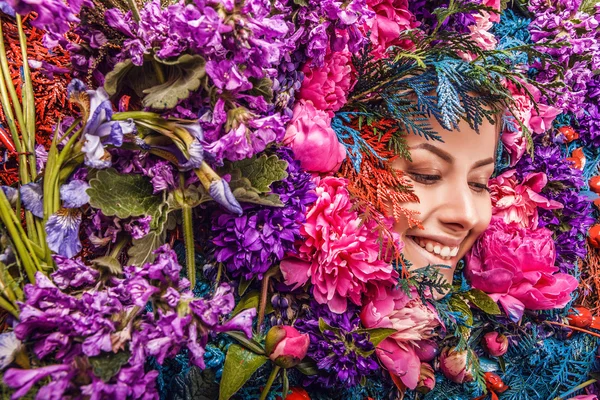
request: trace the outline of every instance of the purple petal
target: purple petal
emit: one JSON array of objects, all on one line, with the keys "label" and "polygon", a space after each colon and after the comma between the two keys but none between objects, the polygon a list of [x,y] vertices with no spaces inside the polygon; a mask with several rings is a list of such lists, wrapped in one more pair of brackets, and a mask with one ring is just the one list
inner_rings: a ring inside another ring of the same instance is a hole
[{"label": "purple petal", "polygon": [[212,182],[209,189],[209,193],[212,198],[218,203],[223,206],[226,210],[230,212],[238,215],[242,215],[243,211],[242,207],[232,193],[230,188],[228,184],[224,179],[220,179],[220,180]]},{"label": "purple petal", "polygon": [[82,180],[73,180],[67,184],[61,186],[60,191],[60,196],[63,201],[63,206],[67,208],[77,208],[81,207],[89,202],[90,198],[86,191],[90,186],[88,183]]},{"label": "purple petal", "polygon": [[30,211],[34,215],[39,218],[44,218],[43,209],[43,194],[41,185],[38,183],[29,183],[20,187],[21,200],[23,204],[26,209]]},{"label": "purple petal", "polygon": [[46,240],[50,249],[54,252],[67,258],[71,258],[81,251],[82,247],[79,237],[79,229],[81,221],[81,212],[77,209],[70,209],[62,208],[54,214],[50,216],[46,224],[45,228],[47,236]]}]

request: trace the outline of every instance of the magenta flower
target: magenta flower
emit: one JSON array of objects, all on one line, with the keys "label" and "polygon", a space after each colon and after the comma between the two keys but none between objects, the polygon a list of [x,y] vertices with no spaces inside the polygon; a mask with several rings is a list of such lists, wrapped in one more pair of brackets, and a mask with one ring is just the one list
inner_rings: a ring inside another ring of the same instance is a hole
[{"label": "magenta flower", "polygon": [[408,50],[413,45],[411,41],[401,40],[399,38],[400,34],[411,29],[417,28],[420,24],[409,10],[408,4],[408,0],[367,0],[368,8],[375,12],[374,16],[368,19],[364,27],[364,31],[370,33],[370,39],[374,46],[373,54],[378,56],[383,57],[390,46],[399,46]]},{"label": "magenta flower", "polygon": [[554,266],[555,258],[555,249],[552,232],[545,228],[533,229],[520,227],[515,224],[506,225],[500,218],[493,218],[491,224],[466,257],[467,264],[466,275],[474,288],[484,291],[501,304],[512,321],[519,321],[525,308],[533,310],[544,310],[564,307],[571,299],[570,295],[578,286],[577,279],[569,274],[557,273],[558,268]]},{"label": "magenta flower", "polygon": [[506,336],[498,333],[499,332],[489,332],[484,335],[482,343],[483,343],[483,346],[490,356],[499,357],[503,355],[507,352],[509,344]]},{"label": "magenta flower", "polygon": [[361,296],[370,289],[377,290],[383,285],[395,284],[398,276],[390,263],[385,261],[380,252],[377,232],[373,228],[373,223],[364,223],[356,211],[352,210],[352,204],[346,187],[347,181],[341,178],[327,177],[320,180],[316,178],[318,199],[314,205],[308,210],[305,223],[299,231],[304,239],[298,250],[298,257],[282,259],[281,268],[286,284],[300,287],[310,280],[313,286],[313,294],[317,302],[328,305],[332,312],[344,313],[349,301],[361,306]]},{"label": "magenta flower", "polygon": [[331,115],[315,107],[312,101],[302,101],[296,103],[292,118],[286,132],[284,143],[292,148],[295,158],[299,160],[304,169],[311,172],[332,172],[337,171],[346,157],[346,151],[344,145],[340,143],[335,133],[331,127]]},{"label": "magenta flower", "polygon": [[385,339],[377,346],[376,353],[383,365],[393,374],[399,377],[408,388],[415,389],[419,381],[420,369],[421,362],[415,350],[416,342],[433,337],[434,328],[440,326],[436,313],[422,302],[414,288],[409,296],[402,289],[389,288],[373,297],[363,308],[360,315],[361,321],[366,328],[392,328],[398,331]]},{"label": "magenta flower", "polygon": [[490,180],[489,184],[491,195],[494,217],[503,219],[506,224],[515,223],[521,227],[535,229],[538,225],[538,208],[550,210],[563,208],[563,205],[556,201],[548,199],[540,194],[547,183],[546,173],[540,172],[527,174],[520,184],[517,178],[515,170],[509,170],[497,177]]},{"label": "magenta flower", "polygon": [[354,81],[354,76],[351,60],[351,54],[347,52],[330,52],[325,58],[324,65],[320,67],[315,67],[308,63],[305,64],[303,70],[305,78],[300,89],[299,99],[310,100],[314,104],[315,108],[325,111],[338,111],[346,102],[346,96],[353,85]]}]

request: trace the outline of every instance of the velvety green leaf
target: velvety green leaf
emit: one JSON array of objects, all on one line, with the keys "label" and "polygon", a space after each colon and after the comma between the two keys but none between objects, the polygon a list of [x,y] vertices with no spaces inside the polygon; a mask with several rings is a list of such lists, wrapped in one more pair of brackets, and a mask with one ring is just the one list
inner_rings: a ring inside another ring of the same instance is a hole
[{"label": "velvety green leaf", "polygon": [[128,253],[129,259],[127,264],[131,265],[141,266],[146,263],[155,261],[156,256],[152,253],[166,242],[166,229],[159,232],[155,231],[150,231],[147,235],[140,239],[133,239],[133,245],[129,248]]},{"label": "velvety green leaf", "polygon": [[308,358],[305,358],[301,363],[295,366],[295,368],[301,372],[302,374],[310,376],[312,375],[316,375],[318,373],[318,369],[316,363],[312,360]]},{"label": "velvety green leaf", "polygon": [[197,366],[192,366],[188,373],[184,376],[180,375],[176,376],[169,394],[168,398],[172,400],[214,400],[218,399],[219,393],[219,386],[217,382],[214,370],[210,368],[201,371]]},{"label": "velvety green leaf", "polygon": [[113,70],[106,74],[105,78],[104,87],[109,96],[116,94],[119,90],[121,83],[131,70],[135,67],[130,58],[126,60],[118,63],[114,66]]},{"label": "velvety green leaf", "polygon": [[219,400],[228,400],[247,382],[257,369],[267,362],[268,358],[250,351],[237,344],[232,344],[228,349],[223,369],[223,373],[220,386]]},{"label": "velvety green leaf", "polygon": [[266,77],[259,80],[251,78],[250,81],[253,85],[253,88],[248,92],[252,95],[257,96],[262,96],[266,102],[272,102],[273,98],[272,81]]},{"label": "velvety green leaf", "polygon": [[180,101],[187,98],[202,85],[202,79],[205,75],[205,59],[198,55],[190,55],[186,54],[181,56],[175,62],[169,62],[167,66],[163,68],[167,77],[166,82],[143,90],[146,95],[142,100],[143,106],[159,110],[174,108]]},{"label": "velvety green leaf", "polygon": [[484,292],[478,289],[472,289],[462,295],[464,298],[483,311],[488,314],[495,315],[501,314],[501,311],[498,306],[496,302],[488,295]]},{"label": "velvety green leaf", "polygon": [[120,262],[114,257],[110,256],[104,256],[96,258],[91,261],[97,269],[103,269],[112,275],[120,275],[122,272],[122,266]]},{"label": "velvety green leaf", "polygon": [[275,155],[268,156],[263,154],[259,157],[254,157],[235,162],[232,166],[232,169],[239,169],[241,172],[243,177],[249,180],[253,188],[262,193],[267,193],[271,191],[270,185],[274,182],[285,179],[288,175],[286,171],[288,166],[286,161],[281,160]]},{"label": "velvety green leaf", "polygon": [[120,218],[124,218],[142,216],[148,215],[152,216],[151,228],[156,228],[159,215],[164,204],[162,196],[153,194],[153,187],[149,179],[145,176],[133,174],[121,174],[113,169],[102,170],[97,172],[96,177],[90,180],[90,188],[87,189],[87,193],[90,197],[90,206],[101,209],[104,214],[108,216],[116,216]]},{"label": "velvety green leaf", "polygon": [[375,328],[373,329],[368,329],[360,330],[369,333],[371,343],[376,347],[380,343],[385,339],[398,331],[396,329],[388,328]]},{"label": "velvety green leaf", "polygon": [[182,190],[178,189],[169,193],[167,200],[169,210],[176,210],[181,209],[184,203],[193,208],[201,204],[209,201],[213,201],[212,197],[207,193],[201,185],[191,185]]},{"label": "velvety green leaf", "polygon": [[106,382],[107,382],[118,373],[123,365],[127,363],[130,357],[130,352],[122,351],[117,353],[103,353],[98,356],[88,358],[93,370],[94,374]]},{"label": "velvety green leaf", "polygon": [[241,311],[252,308],[258,308],[260,296],[260,292],[253,290],[244,295],[237,304],[232,312],[232,316],[238,315]]}]

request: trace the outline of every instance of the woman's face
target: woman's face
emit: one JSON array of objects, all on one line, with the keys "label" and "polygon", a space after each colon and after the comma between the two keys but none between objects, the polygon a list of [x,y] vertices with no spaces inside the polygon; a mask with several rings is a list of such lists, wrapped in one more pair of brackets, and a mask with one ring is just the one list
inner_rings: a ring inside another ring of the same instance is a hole
[{"label": "woman's face", "polygon": [[420,220],[424,229],[409,227],[407,222],[398,222],[395,227],[396,232],[400,233],[405,244],[403,254],[412,265],[411,269],[416,269],[431,265],[450,265],[450,269],[445,268],[440,271],[450,284],[457,263],[471,247],[480,234],[488,227],[491,217],[491,201],[487,185],[494,168],[494,158],[497,135],[495,126],[486,121],[477,133],[463,120],[459,126],[460,131],[448,131],[442,128],[434,117],[429,121],[444,142],[428,140],[416,135],[407,136],[412,162],[399,158],[392,166],[403,171],[412,180],[414,193],[419,197],[419,203],[411,203],[406,207],[420,212],[416,217]]}]

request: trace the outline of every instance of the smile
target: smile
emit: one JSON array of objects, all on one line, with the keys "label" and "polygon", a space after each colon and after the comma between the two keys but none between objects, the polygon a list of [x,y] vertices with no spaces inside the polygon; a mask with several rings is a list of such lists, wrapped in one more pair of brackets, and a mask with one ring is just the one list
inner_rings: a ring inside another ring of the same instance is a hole
[{"label": "smile", "polygon": [[454,257],[458,254],[459,246],[447,246],[443,244],[433,240],[421,237],[409,236],[413,241],[426,251],[442,259],[447,261]]}]

